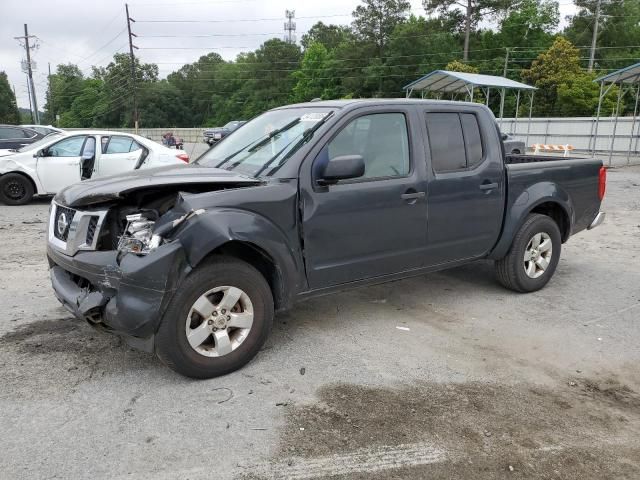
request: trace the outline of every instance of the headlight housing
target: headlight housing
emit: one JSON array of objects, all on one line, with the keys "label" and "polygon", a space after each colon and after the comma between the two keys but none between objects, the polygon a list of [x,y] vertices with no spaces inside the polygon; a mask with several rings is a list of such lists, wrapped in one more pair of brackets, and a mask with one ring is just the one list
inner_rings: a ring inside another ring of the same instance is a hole
[{"label": "headlight housing", "polygon": [[160,245],[162,241],[162,237],[153,234],[154,221],[149,220],[141,214],[126,215],[127,223],[124,234],[120,237],[118,245],[118,251],[128,253],[133,253],[139,255],[145,255],[152,251]]}]

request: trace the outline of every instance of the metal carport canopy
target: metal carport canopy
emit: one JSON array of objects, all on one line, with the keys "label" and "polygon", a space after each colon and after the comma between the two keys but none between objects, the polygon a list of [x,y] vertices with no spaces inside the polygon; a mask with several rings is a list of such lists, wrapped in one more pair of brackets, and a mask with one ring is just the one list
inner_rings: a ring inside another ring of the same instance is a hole
[{"label": "metal carport canopy", "polygon": [[640,63],[636,63],[636,64],[626,67],[603,76],[596,79],[594,82],[601,83],[625,83],[632,84],[637,83],[640,78]]},{"label": "metal carport canopy", "polygon": [[[629,164],[632,149],[637,152],[638,150],[638,137],[640,137],[640,131],[637,135],[635,131],[637,121],[640,102],[640,63],[636,63],[595,79],[594,82],[599,83],[600,87],[599,101],[596,114],[595,131],[593,135],[593,142],[592,155],[595,156],[597,150],[598,130],[603,100],[614,85],[618,85],[618,92],[614,117],[615,117],[614,125],[610,143],[608,163],[610,167],[612,158],[617,129],[618,119],[620,112],[620,105],[624,94],[635,89],[635,103],[633,113],[633,117],[627,152],[627,164]],[[635,137],[635,147],[632,146]]]},{"label": "metal carport canopy", "polygon": [[503,77],[489,75],[441,70],[436,70],[403,87],[404,90],[428,90],[434,92],[469,93],[469,87],[474,88],[476,87],[523,90],[536,90],[535,87]]}]

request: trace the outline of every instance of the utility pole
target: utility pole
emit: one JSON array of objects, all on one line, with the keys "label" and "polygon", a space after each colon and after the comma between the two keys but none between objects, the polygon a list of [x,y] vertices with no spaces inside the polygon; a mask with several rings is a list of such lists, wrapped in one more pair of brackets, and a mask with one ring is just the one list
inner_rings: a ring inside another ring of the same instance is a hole
[{"label": "utility pole", "polygon": [[51,65],[48,61],[48,110],[50,117],[51,123],[57,125],[54,104],[52,96],[51,73]]},{"label": "utility pole", "polygon": [[125,7],[127,19],[127,25],[129,41],[131,72],[132,91],[133,101],[133,117],[135,132],[137,135],[139,123],[138,116],[137,94],[136,89],[135,66],[135,58],[133,50],[139,48],[133,44],[133,38],[138,36],[131,32],[131,23],[136,21],[130,17],[129,13],[128,4],[125,4]]},{"label": "utility pole", "polygon": [[588,66],[588,71],[591,72],[593,71],[594,62],[597,39],[601,6],[601,0],[597,0],[595,15],[595,19],[593,32],[589,63]]},{"label": "utility pole", "polygon": [[35,123],[34,118],[33,108],[32,104],[32,100],[30,84],[28,78],[27,79],[27,90],[29,101],[30,112],[31,118],[31,122],[32,124]]},{"label": "utility pole", "polygon": [[31,49],[36,47],[36,45],[30,45],[29,41],[31,38],[35,39],[37,37],[28,35],[28,28],[27,24],[24,24],[24,36],[20,37],[14,37],[15,39],[24,41],[24,47],[26,51],[26,65],[22,67],[26,72],[28,77],[29,99],[32,106],[32,117],[35,123],[39,124],[40,122],[37,103],[33,79],[33,66],[31,60]]},{"label": "utility pole", "polygon": [[509,56],[510,52],[510,48],[508,46],[506,49],[505,63],[504,61],[503,77],[505,77],[506,79],[508,68]]}]

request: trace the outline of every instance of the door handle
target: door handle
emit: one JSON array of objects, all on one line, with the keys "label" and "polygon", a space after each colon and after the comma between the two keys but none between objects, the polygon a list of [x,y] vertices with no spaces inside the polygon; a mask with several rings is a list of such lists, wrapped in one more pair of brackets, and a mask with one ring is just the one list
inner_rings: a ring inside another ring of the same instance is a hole
[{"label": "door handle", "polygon": [[482,183],[479,188],[482,190],[490,190],[498,188],[498,183]]},{"label": "door handle", "polygon": [[425,192],[412,192],[410,193],[405,193],[401,195],[401,199],[406,200],[410,200],[417,199],[425,197]]}]

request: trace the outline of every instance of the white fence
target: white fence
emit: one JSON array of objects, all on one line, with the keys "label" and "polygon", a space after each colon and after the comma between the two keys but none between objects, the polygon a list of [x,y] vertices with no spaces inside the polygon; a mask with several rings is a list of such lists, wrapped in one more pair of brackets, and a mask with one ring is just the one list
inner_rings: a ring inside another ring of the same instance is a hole
[{"label": "white fence", "polygon": [[[520,118],[516,121],[512,118],[506,118],[501,121],[501,131],[512,133],[517,138],[526,142],[528,147],[535,143],[554,144],[571,144],[580,152],[592,151],[596,124],[595,117],[573,117],[571,118],[532,118],[529,126],[528,118]],[[634,120],[630,117],[620,117],[615,125],[615,119],[606,117],[599,120],[596,147],[597,152],[609,152],[615,127],[615,138],[613,142],[613,153],[624,154],[630,153],[637,154],[640,147],[640,121],[636,121],[633,136],[631,131]],[[166,128],[140,128],[138,134],[156,141],[160,142],[162,134],[170,131],[187,143],[203,143],[203,128]],[[134,133],[134,129],[109,129],[114,131]]]},{"label": "white fence", "polygon": [[[635,121],[635,127],[632,117],[620,117],[616,123],[614,118],[600,118],[598,122],[597,138],[595,138],[596,124],[595,117],[575,117],[571,118],[532,118],[529,126],[528,118],[520,118],[516,121],[510,117],[502,120],[501,131],[513,133],[515,137],[526,142],[528,147],[535,143],[550,144],[573,145],[577,151],[587,152],[593,149],[595,141],[596,152],[609,152],[613,144],[613,152],[620,154],[638,154],[640,121]],[[527,140],[527,130],[529,132]],[[632,135],[632,126],[634,130]]]}]

